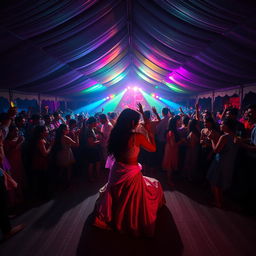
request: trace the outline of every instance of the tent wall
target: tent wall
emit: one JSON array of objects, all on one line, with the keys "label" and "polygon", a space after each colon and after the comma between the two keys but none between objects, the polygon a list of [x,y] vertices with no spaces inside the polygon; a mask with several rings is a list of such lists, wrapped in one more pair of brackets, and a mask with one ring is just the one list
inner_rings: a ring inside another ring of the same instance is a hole
[{"label": "tent wall", "polygon": [[68,102],[72,101],[71,100],[71,99],[60,97],[53,96],[49,95],[30,93],[16,91],[4,90],[0,90],[0,112],[6,111],[9,107],[9,101],[13,101],[20,110],[26,110],[30,108],[32,108],[34,112],[38,112],[39,111],[45,106],[49,106],[50,111],[52,112],[60,108],[63,111],[67,109]]},{"label": "tent wall", "polygon": [[[202,93],[195,96],[197,102],[201,103],[203,106],[207,105],[207,109],[213,111],[221,111],[226,103],[232,98],[239,97],[240,101],[240,106],[242,110],[246,105],[256,103],[256,83],[254,84],[245,85],[241,86],[238,86],[223,90],[215,90]],[[211,102],[210,107],[209,106],[209,101]]]}]

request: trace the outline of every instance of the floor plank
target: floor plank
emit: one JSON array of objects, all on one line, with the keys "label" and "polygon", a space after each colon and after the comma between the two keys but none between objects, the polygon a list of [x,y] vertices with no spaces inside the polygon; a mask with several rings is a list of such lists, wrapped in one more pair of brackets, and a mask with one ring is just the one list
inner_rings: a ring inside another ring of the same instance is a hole
[{"label": "floor plank", "polygon": [[92,213],[98,190],[106,181],[91,184],[79,179],[71,188],[47,203],[30,210],[13,220],[13,225],[20,223],[25,223],[26,227],[23,231],[4,243],[0,244],[0,255],[9,256],[17,255],[21,256],[40,255],[54,256],[59,255],[63,256],[82,255],[120,255],[161,255],[206,256],[225,256],[229,255],[236,256],[251,256],[256,255],[255,251],[256,223],[254,218],[245,216],[238,212],[231,210],[223,210],[210,207],[208,203],[209,195],[205,189],[179,181],[175,191],[170,191],[166,184],[163,184],[167,203],[165,208],[159,212],[155,239],[135,238],[109,231],[100,230],[92,226],[90,214]]}]

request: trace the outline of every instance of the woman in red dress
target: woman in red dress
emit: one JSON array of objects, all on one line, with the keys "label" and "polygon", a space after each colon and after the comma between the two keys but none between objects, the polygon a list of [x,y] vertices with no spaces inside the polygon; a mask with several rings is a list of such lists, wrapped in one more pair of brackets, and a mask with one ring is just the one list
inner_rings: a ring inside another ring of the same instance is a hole
[{"label": "woman in red dress", "polygon": [[173,188],[174,187],[173,180],[173,172],[178,171],[179,155],[179,147],[180,145],[185,143],[185,139],[181,139],[179,135],[177,130],[181,125],[181,117],[177,115],[170,119],[166,136],[166,142],[163,160],[162,165],[162,169],[167,172],[167,181],[169,185]]},{"label": "woman in red dress", "polygon": [[12,177],[18,184],[22,191],[23,190],[24,190],[26,182],[24,166],[23,165],[21,148],[23,144],[24,140],[24,136],[19,136],[19,129],[15,126],[10,126],[8,135],[4,143],[4,148],[5,154],[10,164],[11,168],[10,172]]},{"label": "woman in red dress", "polygon": [[[122,233],[130,233],[136,236],[141,235],[153,236],[154,232],[158,209],[165,203],[164,195],[160,183],[155,179],[143,176],[141,172],[141,166],[138,162],[138,157],[141,147],[150,152],[154,152],[156,148],[154,137],[150,130],[148,125],[145,126],[149,133],[149,140],[144,135],[134,132],[139,122],[140,117],[140,113],[131,109],[125,109],[119,116],[115,125],[111,132],[109,140],[108,149],[109,154],[114,156],[115,162],[111,168],[107,184],[100,190],[100,195],[95,207],[95,217],[94,224],[99,227],[106,229],[115,229]],[[140,112],[143,113],[142,107],[139,103]]]}]

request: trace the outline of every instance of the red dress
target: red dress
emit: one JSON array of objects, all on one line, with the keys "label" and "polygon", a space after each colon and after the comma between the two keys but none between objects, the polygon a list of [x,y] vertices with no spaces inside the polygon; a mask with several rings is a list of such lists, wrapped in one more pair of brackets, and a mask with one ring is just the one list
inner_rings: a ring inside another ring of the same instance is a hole
[{"label": "red dress", "polygon": [[23,164],[21,152],[21,148],[19,147],[17,147],[17,140],[5,140],[4,151],[5,149],[5,154],[9,162],[10,166],[10,172],[13,179],[18,183],[21,188],[24,188],[26,183],[25,172],[25,170]]},{"label": "red dress", "polygon": [[100,189],[100,195],[96,203],[95,210],[95,218],[94,225],[106,229],[115,229],[122,233],[130,233],[136,236],[142,235],[153,236],[155,228],[155,224],[158,210],[165,202],[163,191],[160,183],[155,179],[143,176],[141,172],[141,165],[129,165],[118,162],[115,162],[110,172],[108,182],[104,187]]},{"label": "red dress", "polygon": [[164,155],[162,165],[163,170],[171,172],[173,171],[177,171],[178,167],[178,154],[179,148],[175,140],[175,136],[173,132],[171,131],[170,130],[167,134],[167,139],[165,147]]}]

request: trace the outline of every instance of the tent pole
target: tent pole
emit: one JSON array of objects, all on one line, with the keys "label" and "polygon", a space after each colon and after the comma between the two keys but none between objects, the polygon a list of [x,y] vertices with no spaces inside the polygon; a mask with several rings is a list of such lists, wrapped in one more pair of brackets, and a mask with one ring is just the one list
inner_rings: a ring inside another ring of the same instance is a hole
[{"label": "tent pole", "polygon": [[211,104],[211,111],[213,114],[214,110],[214,99],[215,95],[214,91],[212,91]]},{"label": "tent pole", "polygon": [[242,110],[243,104],[244,92],[243,88],[244,89],[242,85],[241,85],[239,90],[240,104],[240,110]]},{"label": "tent pole", "polygon": [[13,93],[11,89],[7,90],[9,91],[9,102],[13,101]]},{"label": "tent pole", "polygon": [[41,96],[39,92],[38,95],[38,100],[39,110],[40,115],[41,113]]}]

